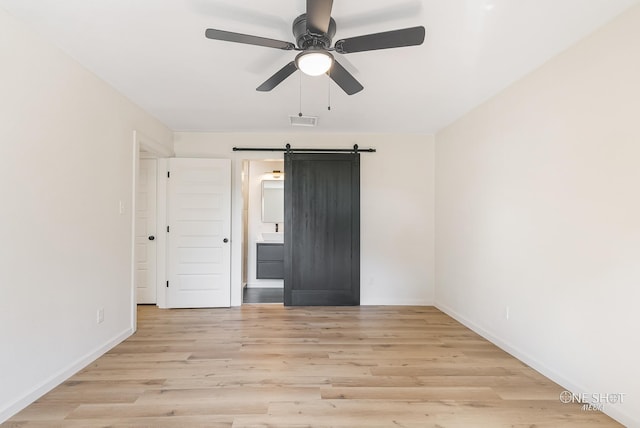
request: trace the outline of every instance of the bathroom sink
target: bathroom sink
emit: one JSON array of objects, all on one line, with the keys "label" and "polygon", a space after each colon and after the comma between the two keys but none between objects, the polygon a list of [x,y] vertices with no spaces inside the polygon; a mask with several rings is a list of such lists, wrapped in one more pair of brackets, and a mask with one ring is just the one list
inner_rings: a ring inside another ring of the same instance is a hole
[{"label": "bathroom sink", "polygon": [[280,243],[284,241],[284,234],[281,232],[264,232],[260,234],[259,239],[260,239],[265,242],[280,242]]}]

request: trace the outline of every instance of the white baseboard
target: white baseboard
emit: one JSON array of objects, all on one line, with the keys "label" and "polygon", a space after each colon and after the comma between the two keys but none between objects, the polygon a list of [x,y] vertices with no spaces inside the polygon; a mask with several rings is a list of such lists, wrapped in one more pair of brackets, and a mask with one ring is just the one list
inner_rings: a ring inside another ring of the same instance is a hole
[{"label": "white baseboard", "polygon": [[0,410],[0,424],[7,420],[62,383],[76,373],[84,368],[92,362],[133,334],[132,328],[129,328],[113,338],[101,346],[80,358],[65,368],[59,371],[31,390]]},{"label": "white baseboard", "polygon": [[[435,307],[478,334],[508,353],[548,378],[562,386],[566,390],[576,394],[588,394],[592,392],[579,383],[567,378],[549,367],[532,356],[468,319],[447,306],[436,302]],[[604,413],[626,426],[631,427],[640,427],[640,422],[629,415],[617,406],[613,407],[609,406],[604,408]]]},{"label": "white baseboard", "polygon": [[361,297],[360,305],[363,306],[435,306],[433,301],[428,299],[421,300],[413,299],[392,299],[388,298],[380,299],[369,299]]}]

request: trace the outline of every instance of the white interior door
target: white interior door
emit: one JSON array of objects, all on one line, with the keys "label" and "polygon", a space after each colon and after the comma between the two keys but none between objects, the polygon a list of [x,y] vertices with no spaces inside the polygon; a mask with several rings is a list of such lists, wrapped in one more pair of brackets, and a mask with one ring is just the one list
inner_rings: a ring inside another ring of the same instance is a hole
[{"label": "white interior door", "polygon": [[157,161],[153,159],[141,159],[139,165],[136,195],[135,253],[136,267],[135,279],[136,283],[136,300],[138,304],[155,304],[157,291],[156,278],[156,221]]},{"label": "white interior door", "polygon": [[227,159],[197,159],[173,158],[169,160],[168,197],[169,228],[168,237],[168,269],[167,306],[171,308],[218,307],[230,307],[230,245],[229,241],[231,217],[231,161]]}]

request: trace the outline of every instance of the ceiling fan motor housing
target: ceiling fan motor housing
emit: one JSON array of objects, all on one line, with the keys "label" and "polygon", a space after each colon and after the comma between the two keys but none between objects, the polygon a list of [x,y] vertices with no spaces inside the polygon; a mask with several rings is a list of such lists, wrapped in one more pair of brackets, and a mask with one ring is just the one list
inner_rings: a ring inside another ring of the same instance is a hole
[{"label": "ceiling fan motor housing", "polygon": [[323,49],[328,50],[331,45],[332,39],[336,32],[336,23],[334,19],[330,18],[328,29],[326,33],[317,34],[310,32],[307,28],[307,14],[302,14],[295,19],[293,23],[292,30],[298,47],[303,50],[312,49]]}]

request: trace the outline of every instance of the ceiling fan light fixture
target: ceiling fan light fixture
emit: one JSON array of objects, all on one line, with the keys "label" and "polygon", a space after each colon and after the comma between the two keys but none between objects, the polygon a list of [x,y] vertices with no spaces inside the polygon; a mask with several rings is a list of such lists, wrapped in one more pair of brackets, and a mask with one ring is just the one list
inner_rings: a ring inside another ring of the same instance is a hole
[{"label": "ceiling fan light fixture", "polygon": [[296,58],[296,66],[304,73],[310,76],[318,76],[327,72],[331,67],[333,63],[333,57],[329,52],[322,50],[315,50],[311,51],[306,51],[299,54]]}]

